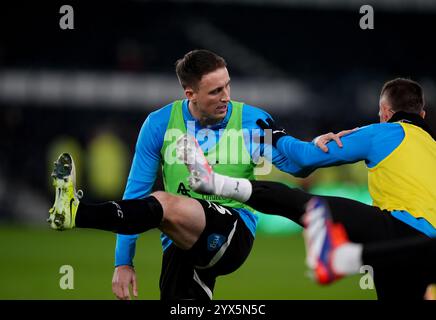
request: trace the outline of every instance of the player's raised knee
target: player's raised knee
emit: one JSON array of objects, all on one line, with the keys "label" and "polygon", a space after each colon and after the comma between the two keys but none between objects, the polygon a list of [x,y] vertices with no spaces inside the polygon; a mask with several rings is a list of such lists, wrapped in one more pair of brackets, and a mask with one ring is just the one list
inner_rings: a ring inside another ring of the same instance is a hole
[{"label": "player's raised knee", "polygon": [[165,202],[167,202],[171,199],[172,195],[166,192],[162,191],[156,191],[150,194],[154,197],[162,204]]},{"label": "player's raised knee", "polygon": [[163,209],[164,219],[166,221],[175,219],[178,215],[174,214],[178,206],[181,199],[182,198],[163,191],[156,191],[151,194],[151,196],[155,197],[159,202],[161,205]]}]

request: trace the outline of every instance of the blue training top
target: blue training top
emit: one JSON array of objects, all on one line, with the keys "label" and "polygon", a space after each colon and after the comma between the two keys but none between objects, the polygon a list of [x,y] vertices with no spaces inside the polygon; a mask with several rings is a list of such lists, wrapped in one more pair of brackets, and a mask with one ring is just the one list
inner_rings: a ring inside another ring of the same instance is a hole
[{"label": "blue training top", "polygon": [[[163,145],[164,137],[171,113],[172,104],[170,104],[149,114],[140,131],[132,164],[123,199],[137,199],[146,197],[151,193],[161,162],[161,149]],[[260,156],[264,156],[269,160],[278,168],[283,171],[290,173],[301,171],[301,168],[273,147],[271,154],[266,151],[264,155],[263,145],[250,138],[244,137],[245,144],[254,162],[257,162]],[[132,265],[132,261],[135,253],[136,241],[139,235],[122,235],[118,234],[115,253],[115,265]],[[244,104],[242,116],[242,128],[249,129],[243,133],[249,133],[253,130],[260,130],[256,123],[259,118],[265,120],[272,117],[268,113],[258,108]],[[257,224],[257,216],[248,210],[244,209],[236,209],[244,222],[254,236]],[[218,137],[226,126],[232,111],[232,104],[229,102],[227,116],[219,123],[211,126],[207,126],[207,129],[213,130]],[[188,100],[183,100],[183,115],[185,122],[191,121],[195,123],[195,133],[204,128],[191,114],[188,108]],[[171,240],[167,236],[162,235],[162,243],[164,250],[171,244]],[[216,144],[208,142],[200,145],[205,152]]]}]

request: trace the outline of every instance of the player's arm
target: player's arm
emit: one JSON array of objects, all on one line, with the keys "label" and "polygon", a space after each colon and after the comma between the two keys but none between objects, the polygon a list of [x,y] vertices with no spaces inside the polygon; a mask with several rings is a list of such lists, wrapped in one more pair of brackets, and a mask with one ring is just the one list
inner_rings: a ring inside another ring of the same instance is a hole
[{"label": "player's arm", "polygon": [[[302,163],[294,159],[279,151],[276,146],[278,139],[287,135],[284,130],[275,126],[271,116],[266,112],[258,108],[246,106],[245,110],[250,110],[246,113],[245,117],[255,124],[252,129],[251,146],[251,153],[253,161],[257,163],[257,159],[262,156],[277,167],[281,171],[288,173],[297,177],[306,177],[315,169],[308,166],[302,166]],[[353,131],[354,130],[347,130],[336,134],[331,133],[320,136],[317,140],[316,146],[325,152],[329,151],[328,150],[327,142],[331,140],[338,145],[342,147],[342,144],[340,140],[343,136]],[[256,131],[261,131],[260,136],[256,137]],[[270,129],[270,131],[266,133],[266,129]],[[255,142],[259,140],[259,144]],[[251,127],[248,122],[248,127]]]},{"label": "player's arm", "polygon": [[[137,142],[134,156],[123,199],[136,199],[143,198],[150,194],[156,178],[160,162],[160,153],[163,137],[163,133],[158,132],[162,129],[157,126],[158,122],[153,120],[153,113],[146,120],[141,128]],[[117,239],[115,253],[115,269],[112,281],[112,289],[117,298],[122,299],[130,299],[129,286],[132,285],[134,296],[137,296],[137,288],[136,277],[133,265],[133,259],[135,254],[137,235],[124,235],[118,234]]]},{"label": "player's arm", "polygon": [[341,138],[342,144],[341,148],[336,141],[327,142],[328,152],[324,152],[312,142],[305,142],[288,135],[282,137],[277,141],[276,146],[279,151],[298,166],[302,169],[296,173],[299,176],[306,176],[318,168],[333,166],[349,163],[352,163],[363,160],[368,160],[372,146],[372,136],[373,126],[367,126],[358,129]]},{"label": "player's arm", "polygon": [[[144,123],[140,131],[126,187],[124,194],[123,199],[138,199],[143,198],[150,194],[155,181],[160,162],[160,151],[159,144],[161,144],[157,137],[156,130],[153,125],[150,115]],[[117,244],[115,262],[115,266],[124,265],[133,265],[132,261],[135,251],[135,245],[138,235],[117,235]]]}]

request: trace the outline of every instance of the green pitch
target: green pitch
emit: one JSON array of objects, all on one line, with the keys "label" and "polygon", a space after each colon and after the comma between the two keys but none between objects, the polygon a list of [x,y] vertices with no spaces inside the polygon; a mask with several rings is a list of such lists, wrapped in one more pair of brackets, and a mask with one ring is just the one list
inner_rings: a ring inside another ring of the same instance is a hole
[{"label": "green pitch", "polygon": [[[65,232],[60,232],[44,229],[0,226],[0,299],[114,299],[111,289],[115,240],[115,235],[108,232],[88,230],[76,230]],[[375,290],[363,290],[359,288],[360,275],[343,279],[328,287],[322,287],[313,283],[305,274],[303,241],[300,233],[287,236],[270,236],[258,234],[251,254],[243,266],[237,272],[218,278],[214,299],[376,299]],[[135,260],[139,291],[139,299],[159,299],[158,285],[161,259],[161,250],[158,232],[154,231],[142,235],[137,242],[137,252]],[[72,266],[74,273],[74,289],[61,289],[59,283],[64,274],[59,272],[62,265]]]}]

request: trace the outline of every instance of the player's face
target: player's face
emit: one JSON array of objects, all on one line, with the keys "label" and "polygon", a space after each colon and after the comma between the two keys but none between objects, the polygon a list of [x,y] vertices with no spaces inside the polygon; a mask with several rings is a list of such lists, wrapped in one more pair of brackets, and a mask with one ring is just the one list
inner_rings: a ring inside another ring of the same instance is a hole
[{"label": "player's face", "polygon": [[224,67],[216,70],[203,76],[196,90],[192,90],[192,92],[187,92],[189,89],[185,91],[191,103],[193,115],[206,123],[210,124],[218,122],[225,118],[228,108],[228,103],[230,100],[230,77],[227,68]]}]

